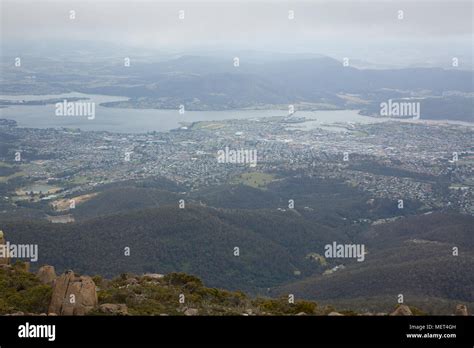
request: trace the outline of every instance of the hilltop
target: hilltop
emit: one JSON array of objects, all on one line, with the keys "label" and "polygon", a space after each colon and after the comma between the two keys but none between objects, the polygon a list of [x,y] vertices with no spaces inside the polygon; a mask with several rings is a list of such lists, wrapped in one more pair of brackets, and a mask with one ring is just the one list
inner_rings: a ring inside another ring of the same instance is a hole
[{"label": "hilltop", "polygon": [[[257,316],[280,315],[327,315],[331,316],[354,315],[389,315],[388,313],[359,313],[351,311],[336,312],[332,306],[321,306],[315,302],[298,299],[290,300],[290,295],[276,299],[261,297],[251,297],[240,291],[231,291],[206,287],[198,277],[182,273],[132,275],[134,274],[123,274],[111,280],[105,279],[99,276],[80,276],[69,270],[57,277],[53,266],[42,266],[37,274],[30,273],[27,266],[21,262],[14,265],[0,265],[0,315],[149,315],[172,316],[220,315]],[[421,315],[425,314],[415,307],[404,305],[395,305],[390,315]],[[456,308],[456,315],[467,315],[467,308],[459,304]],[[67,301],[73,297],[74,301]]]}]

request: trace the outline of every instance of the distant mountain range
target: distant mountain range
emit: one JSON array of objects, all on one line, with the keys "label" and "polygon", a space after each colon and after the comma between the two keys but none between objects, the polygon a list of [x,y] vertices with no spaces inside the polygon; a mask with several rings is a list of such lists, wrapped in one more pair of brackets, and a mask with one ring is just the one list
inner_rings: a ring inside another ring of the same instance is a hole
[{"label": "distant mountain range", "polygon": [[[225,107],[229,106],[242,107],[263,104],[297,104],[303,102],[331,104],[335,107],[347,107],[346,102],[339,94],[358,94],[365,100],[371,100],[375,97],[389,97],[393,98],[409,96],[412,91],[428,91],[434,96],[446,91],[474,92],[472,84],[474,73],[469,71],[411,68],[413,69],[367,70],[357,69],[350,66],[346,67],[340,62],[328,57],[270,62],[263,64],[253,64],[240,61],[240,67],[233,67],[232,59],[226,60],[203,57],[185,56],[171,61],[152,64],[138,64],[131,66],[128,75],[143,84],[134,87],[120,86],[101,87],[83,90],[88,92],[123,95],[133,98],[179,98],[188,103],[196,98],[206,105]],[[117,67],[110,72],[114,75],[123,74],[123,67]]]},{"label": "distant mountain range", "polygon": [[[129,97],[130,101],[112,102],[103,105],[117,107],[177,109],[182,104],[188,110],[221,110],[226,109],[288,107],[289,103],[296,105],[296,109],[362,109],[365,114],[379,114],[380,102],[400,98],[422,98],[422,118],[472,121],[474,71],[465,70],[433,68],[379,69],[359,69],[329,57],[319,56],[300,58],[286,56],[264,62],[251,55],[247,61],[245,56],[239,57],[238,66],[234,66],[234,57],[185,56],[152,62],[149,57],[130,58],[130,66],[124,66],[123,58],[90,62],[83,59],[62,64],[48,59],[36,60],[30,65],[14,70],[6,69],[5,79],[0,86],[3,93],[19,94],[24,93],[54,93],[76,91],[85,93],[124,96]],[[454,92],[460,95],[456,99],[444,94]]]}]

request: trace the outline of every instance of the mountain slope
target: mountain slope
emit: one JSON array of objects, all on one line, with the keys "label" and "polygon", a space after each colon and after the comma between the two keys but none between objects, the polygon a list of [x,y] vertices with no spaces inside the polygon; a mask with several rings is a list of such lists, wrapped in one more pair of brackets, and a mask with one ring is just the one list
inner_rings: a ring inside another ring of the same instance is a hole
[{"label": "mountain slope", "polygon": [[[80,272],[92,274],[114,275],[125,272],[161,272],[182,271],[198,275],[212,286],[253,290],[270,287],[295,278],[294,271],[299,270],[308,274],[315,270],[310,260],[305,258],[303,245],[315,246],[315,242],[330,239],[331,229],[309,225],[304,220],[292,218],[293,212],[260,212],[230,211],[222,212],[215,209],[189,206],[184,209],[167,206],[158,208],[106,216],[73,224],[59,225],[36,222],[17,222],[5,223],[3,228],[13,243],[35,243],[39,245],[40,263],[54,264],[60,271],[72,267]],[[279,224],[271,226],[271,230],[261,229],[257,222],[266,219],[276,219],[278,214],[286,216],[278,218]],[[130,256],[124,256],[125,247],[130,247]],[[285,234],[290,235],[295,243],[289,243]],[[240,256],[234,256],[235,247],[239,248]]]},{"label": "mountain slope", "polygon": [[[389,223],[372,227],[361,235],[359,242],[365,243],[367,252],[364,262],[347,262],[347,259],[339,259],[340,264],[345,264],[346,268],[329,275],[315,275],[303,280],[286,285],[278,289],[277,293],[294,293],[300,297],[317,300],[384,297],[394,299],[400,294],[404,295],[405,301],[416,300],[426,297],[433,297],[470,302],[474,302],[474,273],[470,271],[474,268],[474,254],[472,247],[474,236],[474,217],[458,215],[438,214],[432,214],[405,218]],[[459,256],[453,255],[453,247],[459,247]]]}]

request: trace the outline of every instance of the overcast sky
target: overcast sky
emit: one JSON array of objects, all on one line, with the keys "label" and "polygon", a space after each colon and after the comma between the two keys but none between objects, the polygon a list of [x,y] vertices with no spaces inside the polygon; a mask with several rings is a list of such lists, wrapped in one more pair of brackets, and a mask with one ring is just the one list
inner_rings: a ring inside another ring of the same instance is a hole
[{"label": "overcast sky", "polygon": [[[94,40],[165,49],[193,49],[197,47],[209,47],[275,50],[282,52],[307,52],[326,53],[332,50],[351,50],[351,45],[360,49],[378,46],[396,52],[399,46],[417,44],[420,51],[444,43],[444,48],[451,47],[460,50],[471,51],[472,42],[473,0],[463,0],[357,1],[320,0],[306,1],[248,1],[244,0],[224,1],[191,1],[183,2],[135,0],[83,0],[79,1],[13,0],[0,0],[2,12],[1,18],[2,40],[7,41],[59,39],[76,40]],[[76,19],[70,20],[70,10],[74,10]],[[294,20],[288,18],[290,9],[294,11]],[[179,19],[179,10],[184,10],[184,19]],[[403,11],[403,19],[399,19],[399,10]],[[427,47],[419,46],[422,41]]]}]

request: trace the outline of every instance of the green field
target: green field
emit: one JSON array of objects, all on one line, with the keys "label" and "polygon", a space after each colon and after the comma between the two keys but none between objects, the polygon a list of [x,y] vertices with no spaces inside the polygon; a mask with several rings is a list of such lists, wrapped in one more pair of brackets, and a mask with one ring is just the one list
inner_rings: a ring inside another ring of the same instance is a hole
[{"label": "green field", "polygon": [[243,184],[255,188],[262,189],[266,189],[267,185],[275,180],[275,176],[270,174],[263,173],[257,172],[250,173],[245,173],[238,176],[234,178],[233,183],[238,184]]},{"label": "green field", "polygon": [[201,121],[193,124],[192,128],[195,129],[202,129],[213,130],[220,129],[225,127],[225,125],[221,123],[212,121]]},{"label": "green field", "polygon": [[9,168],[14,167],[10,164],[5,162],[0,161],[0,167],[7,167]]},{"label": "green field", "polygon": [[19,177],[24,175],[24,171],[23,173],[19,168],[12,165],[4,162],[0,162],[0,183],[5,183],[12,179]]},{"label": "green field", "polygon": [[4,176],[0,177],[0,183],[5,183],[12,179],[25,175],[24,174],[23,172],[18,172],[8,176]]},{"label": "green field", "polygon": [[70,184],[75,185],[80,185],[85,184],[89,182],[89,178],[85,176],[76,176],[69,181]]}]

